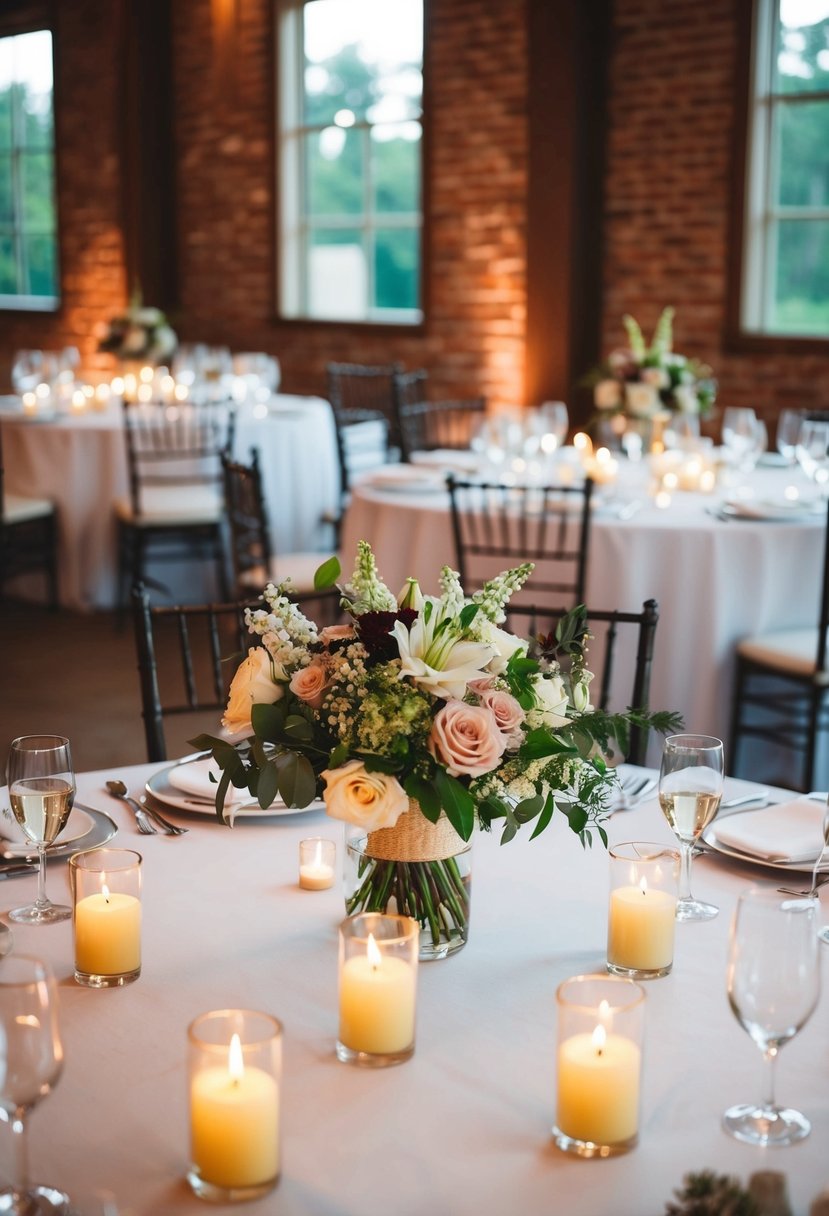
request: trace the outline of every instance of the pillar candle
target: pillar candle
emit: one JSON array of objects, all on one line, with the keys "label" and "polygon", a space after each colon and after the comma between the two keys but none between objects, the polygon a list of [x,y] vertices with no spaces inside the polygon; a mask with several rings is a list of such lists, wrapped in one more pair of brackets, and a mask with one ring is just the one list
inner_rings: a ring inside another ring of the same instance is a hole
[{"label": "pillar candle", "polygon": [[676,899],[667,892],[648,887],[644,877],[640,886],[629,886],[617,888],[611,892],[608,933],[608,961],[618,966],[634,970],[653,971],[668,967],[673,961],[675,929]]},{"label": "pillar candle", "polygon": [[574,1139],[602,1145],[619,1144],[637,1136],[641,1054],[638,1045],[620,1035],[606,1032],[600,1024],[593,1033],[580,1033],[564,1040],[560,1045],[558,1053],[558,1091],[557,1126],[565,1135]]},{"label": "pillar candle", "polygon": [[141,904],[139,899],[131,895],[108,891],[105,886],[103,892],[90,895],[78,901],[75,907],[75,961],[78,970],[93,975],[119,975],[137,970],[141,964]]},{"label": "pillar candle", "polygon": [[340,1017],[339,1040],[353,1051],[375,1054],[389,1054],[406,1050],[414,1042],[415,1026],[416,975],[414,968],[402,959],[381,955],[370,935],[367,955],[356,955],[344,961],[340,974]]}]

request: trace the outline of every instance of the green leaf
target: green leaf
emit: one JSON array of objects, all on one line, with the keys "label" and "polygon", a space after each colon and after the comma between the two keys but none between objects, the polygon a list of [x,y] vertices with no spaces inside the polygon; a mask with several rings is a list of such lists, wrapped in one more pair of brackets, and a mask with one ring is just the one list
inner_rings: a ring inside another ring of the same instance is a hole
[{"label": "green leaf", "polygon": [[588,822],[589,816],[587,810],[580,806],[559,806],[568,819],[570,828],[574,833],[578,834],[582,833]]},{"label": "green leaf", "polygon": [[479,611],[479,605],[476,603],[469,603],[461,611],[459,618],[460,627],[465,632]]},{"label": "green leaf", "polygon": [[519,755],[523,759],[529,760],[567,753],[573,753],[575,750],[572,745],[559,738],[543,727],[539,727],[528,732],[521,746]]},{"label": "green leaf", "polygon": [[281,753],[276,757],[275,764],[278,776],[278,791],[287,807],[305,807],[313,800],[316,793],[316,780],[312,766],[306,757],[289,751]]},{"label": "green leaf", "polygon": [[224,804],[225,798],[230,781],[230,775],[228,771],[223,772],[219,782],[215,801],[217,817],[221,823],[227,825],[227,821],[224,814]]},{"label": "green leaf", "polygon": [[333,586],[341,573],[341,566],[338,557],[334,555],[321,564],[315,572],[314,577],[314,590],[323,590]]},{"label": "green leaf", "polygon": [[442,768],[437,768],[435,782],[438,796],[447,817],[463,840],[469,840],[474,826],[474,802],[468,790]]},{"label": "green leaf", "polygon": [[267,762],[260,771],[256,794],[260,807],[266,809],[271,806],[278,793],[278,777],[276,761],[272,760]]},{"label": "green leaf", "polygon": [[278,702],[270,705],[261,703],[252,705],[251,720],[257,738],[270,742],[275,742],[281,737],[284,727],[286,711]]},{"label": "green leaf", "polygon": [[522,800],[517,804],[514,814],[515,818],[518,823],[527,823],[538,815],[544,806],[545,800],[543,794],[537,794],[534,797]]},{"label": "green leaf", "polygon": [[313,740],[313,728],[306,718],[296,714],[291,714],[286,718],[284,729],[285,734],[291,738],[306,742]]},{"label": "green leaf", "polygon": [[550,823],[555,807],[555,802],[551,793],[546,799],[544,808],[530,837],[531,840],[542,833]]},{"label": "green leaf", "polygon": [[408,796],[419,804],[424,816],[433,823],[437,823],[441,810],[441,804],[434,783],[416,774],[410,774],[403,782],[403,787]]},{"label": "green leaf", "polygon": [[332,770],[343,765],[347,760],[349,756],[349,749],[346,744],[340,743],[331,750],[329,757],[328,767]]},{"label": "green leaf", "polygon": [[217,744],[228,742],[225,740],[205,733],[201,733],[192,739],[188,740],[189,745],[200,751],[212,751]]}]

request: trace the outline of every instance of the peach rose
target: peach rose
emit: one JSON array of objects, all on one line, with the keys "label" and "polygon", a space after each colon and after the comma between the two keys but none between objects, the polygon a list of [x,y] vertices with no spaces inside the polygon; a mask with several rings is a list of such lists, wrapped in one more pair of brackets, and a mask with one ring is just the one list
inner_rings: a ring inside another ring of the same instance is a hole
[{"label": "peach rose", "polygon": [[493,711],[484,705],[473,706],[458,700],[451,700],[439,710],[433,722],[428,745],[435,758],[444,765],[451,776],[482,776],[495,768],[507,746],[506,738],[499,729]]},{"label": "peach rose", "polygon": [[402,813],[408,810],[408,797],[396,778],[387,774],[367,771],[361,761],[353,760],[334,770],[326,770],[321,774],[326,783],[323,796],[329,816],[351,823],[370,831],[394,826]]},{"label": "peach rose", "polygon": [[251,716],[252,706],[259,703],[273,704],[283,696],[284,690],[281,684],[275,682],[272,658],[263,647],[252,647],[235,673],[228,694],[228,704],[221,722],[226,731],[241,735],[252,733]]},{"label": "peach rose", "polygon": [[296,671],[291,678],[289,686],[292,692],[301,700],[305,702],[313,708],[318,709],[322,703],[325,692],[328,686],[327,671],[322,663],[313,663]]},{"label": "peach rose", "polygon": [[339,624],[324,627],[319,634],[319,641],[326,645],[333,641],[341,640],[352,639],[356,636],[354,629],[351,625]]},{"label": "peach rose", "polygon": [[507,691],[491,688],[482,688],[477,690],[481,703],[492,711],[498,728],[504,736],[508,748],[514,748],[520,745],[523,735],[521,728],[526,716],[523,709],[515,697]]}]

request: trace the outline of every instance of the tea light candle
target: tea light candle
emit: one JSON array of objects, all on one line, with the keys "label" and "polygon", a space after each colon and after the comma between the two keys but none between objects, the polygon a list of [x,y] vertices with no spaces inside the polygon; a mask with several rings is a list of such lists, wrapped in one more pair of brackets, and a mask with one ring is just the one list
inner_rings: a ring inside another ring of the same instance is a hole
[{"label": "tea light candle", "polygon": [[32,392],[25,392],[22,396],[23,415],[30,416],[36,415],[38,406],[36,394]]},{"label": "tea light candle", "polygon": [[404,959],[381,953],[373,936],[369,932],[366,953],[353,955],[342,962],[340,973],[340,1016],[339,1041],[353,1051],[375,1055],[386,1055],[404,1051],[413,1044],[415,1030],[416,970]]},{"label": "tea light candle", "polygon": [[591,1033],[584,1032],[565,1039],[560,1045],[558,1053],[558,1085],[557,1128],[572,1139],[600,1145],[620,1144],[637,1136],[641,1061],[641,1051],[634,1042],[618,1034],[608,1033],[600,1022]]},{"label": "tea light candle", "polygon": [[334,841],[321,838],[313,838],[300,841],[299,886],[308,890],[322,890],[330,888],[334,882],[334,864],[336,849]]},{"label": "tea light candle", "polygon": [[619,887],[611,892],[608,931],[608,960],[619,967],[635,971],[659,971],[669,967],[673,959],[677,900],[667,892],[648,887],[647,877],[643,876],[638,886]]},{"label": "tea light candle", "polygon": [[141,967],[141,904],[139,899],[132,895],[111,891],[104,883],[101,892],[84,897],[75,904],[75,960],[77,969],[88,974],[108,976],[130,973]]},{"label": "tea light candle", "polygon": [[191,1147],[192,1163],[197,1169],[201,1180],[211,1186],[228,1189],[256,1187],[274,1180],[279,1175],[279,1094],[276,1079],[262,1068],[245,1066],[239,1035],[234,1033],[230,1041],[227,1066],[201,1068],[191,1077],[190,1094]]},{"label": "tea light candle", "polygon": [[583,458],[592,456],[593,452],[593,446],[592,441],[586,433],[582,432],[577,432],[573,437],[573,445]]},{"label": "tea light candle", "polygon": [[86,410],[87,398],[83,390],[75,390],[72,396],[71,407],[72,413],[82,413]]}]

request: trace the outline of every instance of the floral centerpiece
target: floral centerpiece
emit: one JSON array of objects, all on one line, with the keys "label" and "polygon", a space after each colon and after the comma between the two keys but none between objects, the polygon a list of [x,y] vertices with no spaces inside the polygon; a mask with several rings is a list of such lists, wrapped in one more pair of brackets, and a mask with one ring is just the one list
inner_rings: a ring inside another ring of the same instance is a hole
[{"label": "floral centerpiece", "polygon": [[[442,568],[439,597],[423,596],[412,578],[396,597],[381,581],[370,546],[360,543],[351,582],[339,591],[350,622],[318,629],[286,595],[284,586],[267,586],[262,608],[246,610],[247,624],[260,643],[251,649],[234,676],[223,723],[228,739],[201,735],[193,745],[211,750],[221,772],[216,795],[217,814],[226,820],[225,801],[230,786],[247,791],[266,809],[279,794],[287,805],[302,807],[321,795],[329,815],[357,827],[368,836],[349,910],[384,910],[392,899],[399,910],[416,918],[436,946],[452,936],[465,940],[468,916],[468,885],[455,860],[477,823],[485,829],[502,820],[502,843],[511,839],[522,825],[533,824],[533,837],[545,829],[557,810],[586,844],[594,831],[607,844],[601,821],[615,777],[606,760],[616,741],[624,748],[631,724],[675,730],[676,715],[628,713],[612,716],[591,707],[584,607],[575,610],[535,646],[502,629],[507,602],[532,572],[531,563],[506,571],[467,597],[454,570]],[[333,558],[318,571],[318,586],[333,583],[340,571]],[[418,840],[433,829],[450,835],[455,844]]]},{"label": "floral centerpiece", "polygon": [[173,356],[178,343],[176,334],[169,325],[163,312],[157,308],[142,305],[140,295],[136,295],[131,301],[126,311],[112,318],[104,328],[99,341],[99,351],[112,353],[122,360],[142,361],[148,364],[159,364]]},{"label": "floral centerpiece", "polygon": [[612,352],[605,363],[588,377],[593,389],[595,406],[603,416],[618,414],[635,419],[649,419],[664,411],[704,415],[710,411],[715,401],[717,385],[710,368],[699,361],[673,351],[672,327],[674,308],[663,309],[650,344],[646,344],[640,326],[632,316],[626,315],[623,319],[628,338],[628,347]]}]

